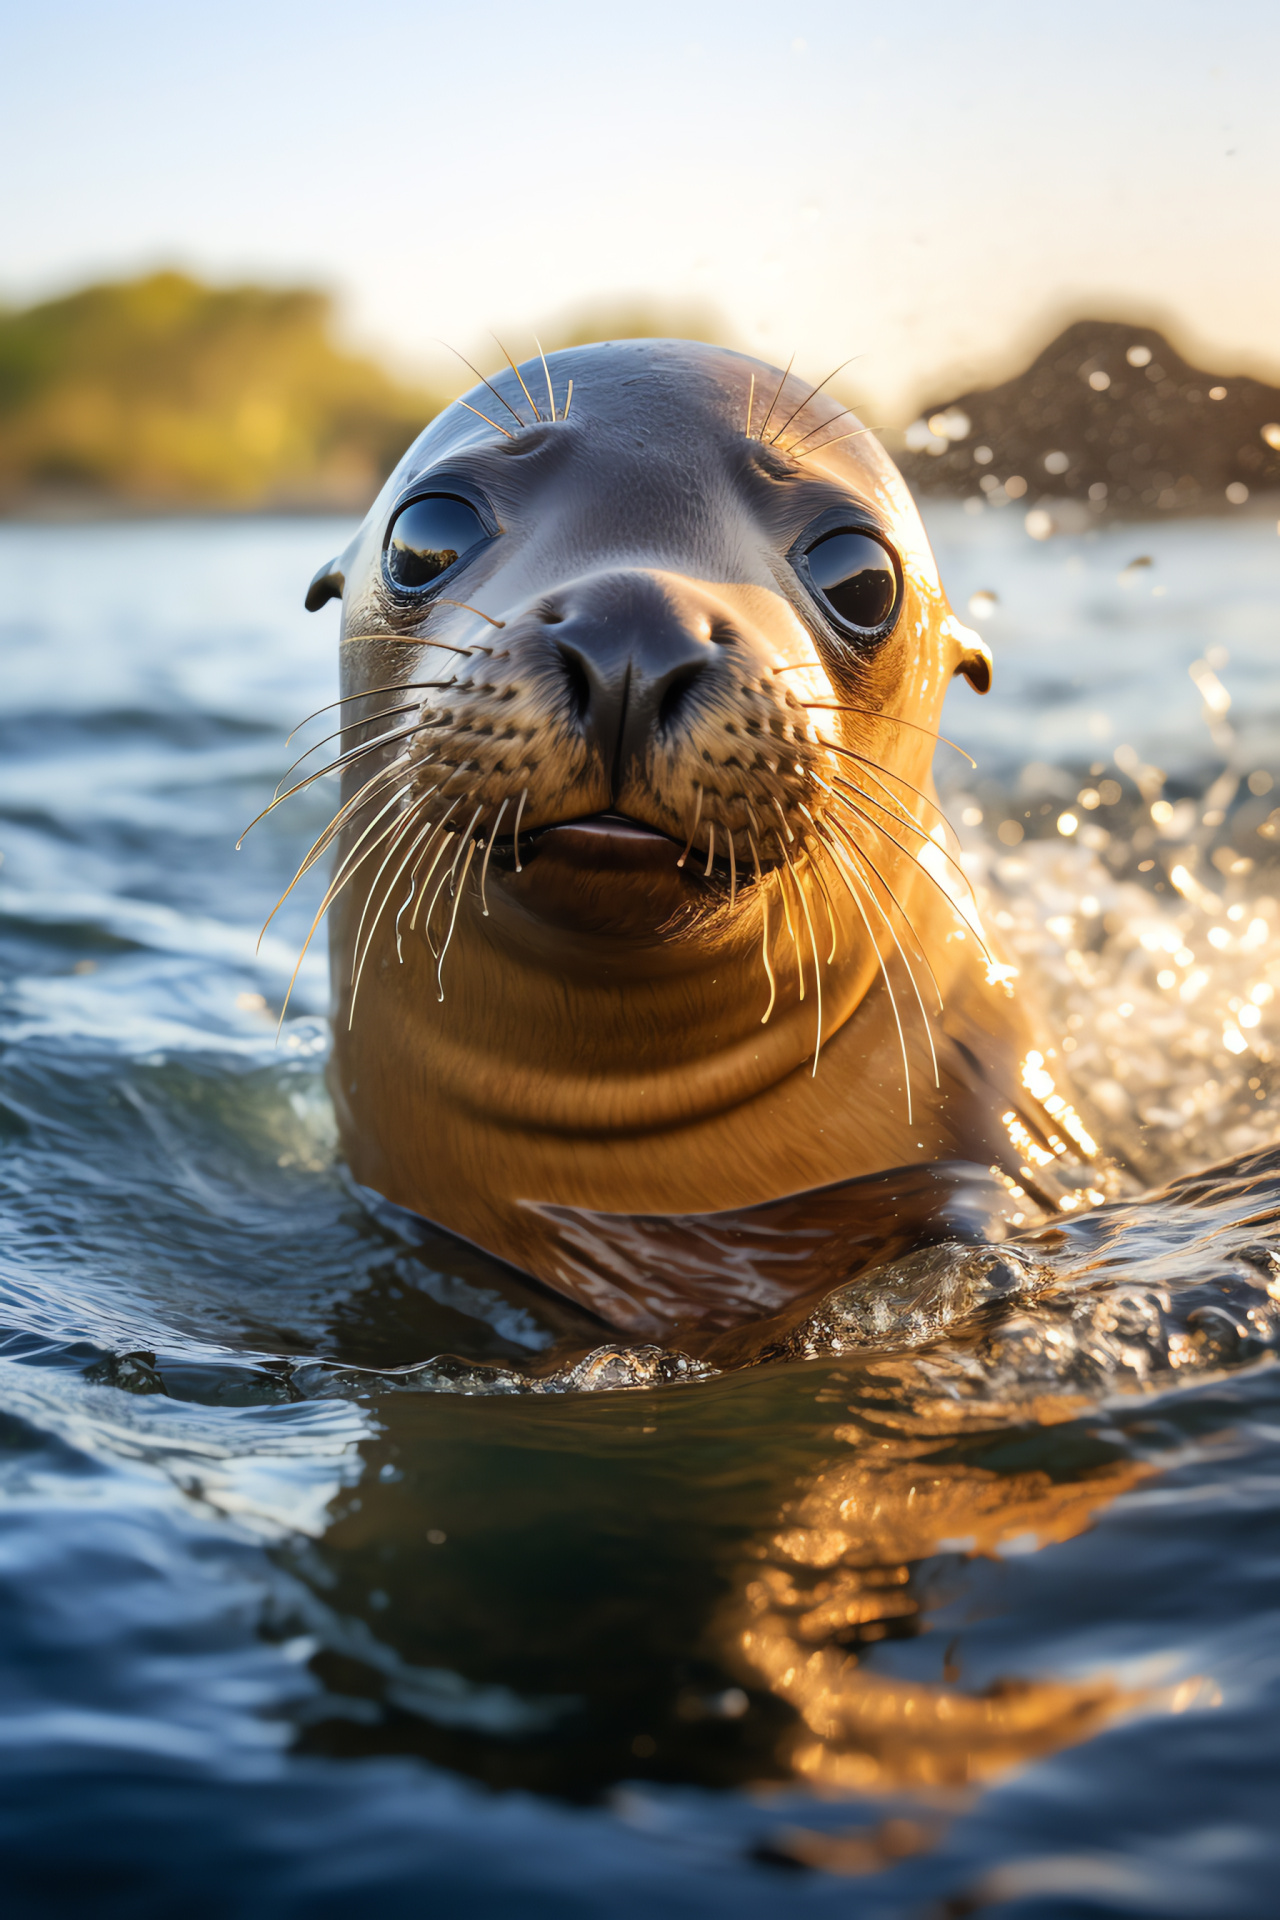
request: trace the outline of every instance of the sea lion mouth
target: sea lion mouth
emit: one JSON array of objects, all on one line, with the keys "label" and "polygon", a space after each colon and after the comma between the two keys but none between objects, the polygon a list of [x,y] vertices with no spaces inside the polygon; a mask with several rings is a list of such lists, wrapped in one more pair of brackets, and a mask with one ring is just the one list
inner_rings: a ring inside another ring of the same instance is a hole
[{"label": "sea lion mouth", "polygon": [[[522,862],[546,856],[564,865],[590,870],[633,871],[651,872],[676,867],[682,848],[669,835],[629,816],[608,810],[537,828],[521,837],[520,854]],[[514,848],[510,839],[494,843],[495,860],[509,853],[514,866]]]},{"label": "sea lion mouth", "polygon": [[[727,853],[716,853],[708,867],[705,848],[689,847],[660,829],[615,810],[605,810],[566,821],[540,826],[520,836],[520,861],[523,866],[540,857],[586,872],[681,873],[686,879],[720,879],[729,883],[731,871]],[[515,871],[516,859],[513,839],[507,836],[494,840],[492,858],[494,865]],[[734,874],[739,885],[749,876],[740,862]],[[761,869],[771,870],[773,862],[764,861]]]}]

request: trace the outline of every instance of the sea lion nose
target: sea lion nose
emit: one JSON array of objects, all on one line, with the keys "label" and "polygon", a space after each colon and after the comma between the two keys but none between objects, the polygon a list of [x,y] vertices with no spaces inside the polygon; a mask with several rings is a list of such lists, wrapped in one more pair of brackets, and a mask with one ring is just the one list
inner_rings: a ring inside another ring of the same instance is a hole
[{"label": "sea lion nose", "polygon": [[717,652],[715,611],[701,604],[697,591],[674,578],[636,570],[595,576],[562,589],[543,602],[542,616],[564,667],[581,727],[595,742],[607,767],[617,771],[633,757],[642,757],[654,737],[678,727],[692,691],[714,661]]}]

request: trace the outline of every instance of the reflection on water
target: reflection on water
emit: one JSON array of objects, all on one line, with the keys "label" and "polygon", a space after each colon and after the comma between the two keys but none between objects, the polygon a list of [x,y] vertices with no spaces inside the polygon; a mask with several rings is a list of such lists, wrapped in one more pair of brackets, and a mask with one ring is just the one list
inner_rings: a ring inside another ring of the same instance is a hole
[{"label": "reflection on water", "polygon": [[913,1580],[914,1563],[993,1553],[1012,1541],[1033,1550],[1083,1531],[1101,1507],[1137,1483],[1148,1469],[1136,1462],[1094,1468],[1077,1481],[1056,1484],[1043,1469],[1012,1473],[931,1457],[928,1444],[875,1440],[854,1428],[847,1437],[864,1440],[863,1459],[828,1467],[765,1546],[761,1567],[745,1586],[738,1640],[744,1672],[760,1678],[801,1716],[788,1756],[797,1773],[827,1785],[862,1789],[975,1782],[1089,1736],[1128,1705],[1156,1704],[1140,1692],[1126,1693],[1105,1673],[1079,1681],[1005,1676],[975,1692],[964,1688],[958,1635],[949,1642],[938,1679],[922,1680],[867,1670],[862,1653],[885,1639],[929,1629],[927,1612],[947,1596],[946,1576]]},{"label": "reflection on water", "polygon": [[1272,519],[1142,530],[1138,574],[1134,529],[1034,545],[1008,517],[939,511],[934,529],[956,601],[992,588],[998,690],[951,720],[981,763],[951,795],[975,878],[1044,1011],[1029,1095],[1078,1079],[1082,1111],[1118,1167],[1119,1196],[982,1244],[981,1168],[956,1173],[964,1206],[921,1248],[746,1335],[639,1345],[350,1185],[334,1164],[318,962],[278,1050],[271,1035],[307,903],[254,953],[260,906],[282,890],[310,821],[272,819],[237,859],[230,845],[280,771],[282,732],[330,695],[330,640],[293,603],[338,530],[304,523],[0,532],[6,673],[0,933],[6,974],[1,1065],[0,1670],[7,1705],[0,1829],[10,1879],[45,1910],[108,1884],[161,1907],[196,1868],[215,1902],[321,1912],[325,1888],[418,1899],[427,1879],[473,1911],[781,1911],[805,1904],[886,1915],[1050,1899],[1052,1911],[1264,1913],[1273,1869],[1274,1631],[1280,1252],[1273,1037],[1280,960],[1273,601],[1280,551]]}]

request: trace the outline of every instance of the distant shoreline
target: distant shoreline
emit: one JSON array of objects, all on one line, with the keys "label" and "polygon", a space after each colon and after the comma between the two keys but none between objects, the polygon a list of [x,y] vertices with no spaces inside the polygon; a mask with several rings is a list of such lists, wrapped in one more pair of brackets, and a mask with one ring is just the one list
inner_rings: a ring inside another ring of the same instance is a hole
[{"label": "distant shoreline", "polygon": [[0,527],[26,526],[33,527],[162,524],[198,521],[226,523],[243,522],[343,520],[361,522],[369,510],[369,504],[300,503],[247,507],[226,506],[219,503],[145,504],[114,502],[42,503],[0,508]]},{"label": "distant shoreline", "polygon": [[[233,507],[217,503],[145,504],[120,501],[67,500],[58,502],[44,500],[0,508],[0,527],[22,527],[158,525],[197,522],[236,523],[286,521],[363,520],[371,503],[284,503],[251,507]],[[1072,523],[1055,529],[1056,534],[1069,537],[1115,525],[1160,524],[1184,520],[1233,520],[1280,519],[1280,488],[1255,492],[1239,506],[1216,500],[1165,509],[1139,506],[1111,508],[1078,524],[1080,503],[1069,496],[1040,495],[983,506],[981,518],[993,512],[1024,520],[1028,511],[1063,511],[1072,515]],[[910,488],[918,506],[923,513],[944,505],[963,512],[970,503],[955,495]]]}]

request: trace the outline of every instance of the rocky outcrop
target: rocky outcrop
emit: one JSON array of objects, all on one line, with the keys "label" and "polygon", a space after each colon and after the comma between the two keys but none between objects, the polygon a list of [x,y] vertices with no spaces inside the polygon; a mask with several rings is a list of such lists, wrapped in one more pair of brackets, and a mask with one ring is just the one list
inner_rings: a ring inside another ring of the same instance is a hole
[{"label": "rocky outcrop", "polygon": [[1074,500],[1093,512],[1229,511],[1260,491],[1280,488],[1280,389],[1251,378],[1193,368],[1155,329],[1085,319],[1067,328],[1021,374],[991,389],[969,392],[928,407],[907,431],[897,457],[908,480],[919,492],[1009,498]]}]

